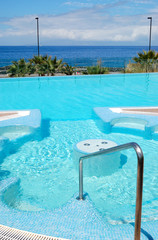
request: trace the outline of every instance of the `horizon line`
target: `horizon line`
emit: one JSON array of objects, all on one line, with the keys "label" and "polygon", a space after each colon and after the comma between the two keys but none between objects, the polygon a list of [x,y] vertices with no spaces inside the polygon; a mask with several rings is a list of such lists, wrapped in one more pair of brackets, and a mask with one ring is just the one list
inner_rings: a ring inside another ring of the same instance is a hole
[{"label": "horizon line", "polygon": [[[42,47],[150,47],[147,45],[41,45],[43,46],[39,46]],[[37,47],[37,45],[0,45],[0,47]],[[151,48],[156,47],[158,47],[158,45],[155,45],[151,46]]]}]

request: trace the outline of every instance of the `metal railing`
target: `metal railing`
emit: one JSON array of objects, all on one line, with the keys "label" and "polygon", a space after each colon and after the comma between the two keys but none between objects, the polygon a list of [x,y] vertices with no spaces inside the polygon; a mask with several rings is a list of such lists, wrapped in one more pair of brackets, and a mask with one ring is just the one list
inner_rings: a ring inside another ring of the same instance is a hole
[{"label": "metal railing", "polygon": [[79,163],[79,200],[84,200],[83,193],[83,160],[92,157],[105,154],[111,153],[115,152],[132,148],[134,149],[137,155],[138,164],[137,167],[137,186],[136,201],[135,220],[135,230],[134,239],[136,240],[140,240],[141,224],[141,218],[142,204],[142,200],[143,180],[143,174],[144,162],[144,158],[142,150],[138,144],[134,142],[131,142],[129,143],[117,146],[104,150],[88,154],[81,157],[80,156]]}]

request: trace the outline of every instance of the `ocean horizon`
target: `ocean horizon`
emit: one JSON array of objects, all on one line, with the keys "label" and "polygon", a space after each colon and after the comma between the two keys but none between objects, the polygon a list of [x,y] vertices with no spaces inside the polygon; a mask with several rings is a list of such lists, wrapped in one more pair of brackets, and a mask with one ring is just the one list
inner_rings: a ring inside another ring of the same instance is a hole
[{"label": "ocean horizon", "polygon": [[[74,66],[80,67],[96,65],[97,61],[101,60],[102,66],[107,67],[122,68],[127,65],[132,58],[136,56],[138,52],[142,52],[144,50],[148,51],[149,47],[147,46],[40,46],[40,55],[48,55],[54,58],[55,56],[59,59],[63,58],[63,62],[67,62],[69,65]],[[22,58],[27,60],[38,54],[37,51],[37,46],[0,46],[0,67],[5,66],[11,65],[13,61],[17,61]],[[152,46],[151,49],[157,51],[158,51],[158,46]]]}]

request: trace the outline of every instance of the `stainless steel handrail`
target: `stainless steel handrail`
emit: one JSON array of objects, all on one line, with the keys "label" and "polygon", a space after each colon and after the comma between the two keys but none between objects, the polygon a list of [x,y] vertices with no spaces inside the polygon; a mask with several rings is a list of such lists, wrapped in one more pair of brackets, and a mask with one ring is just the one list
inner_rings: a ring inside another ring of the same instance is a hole
[{"label": "stainless steel handrail", "polygon": [[129,143],[117,146],[107,149],[88,154],[81,157],[80,156],[79,163],[79,200],[84,200],[83,195],[83,160],[92,157],[105,154],[111,153],[115,152],[132,148],[134,149],[137,155],[138,164],[137,165],[137,186],[136,201],[135,220],[135,230],[134,239],[136,240],[140,240],[141,224],[141,217],[142,205],[142,201],[143,181],[143,174],[144,162],[144,158],[142,150],[138,144],[134,142],[131,142]]}]

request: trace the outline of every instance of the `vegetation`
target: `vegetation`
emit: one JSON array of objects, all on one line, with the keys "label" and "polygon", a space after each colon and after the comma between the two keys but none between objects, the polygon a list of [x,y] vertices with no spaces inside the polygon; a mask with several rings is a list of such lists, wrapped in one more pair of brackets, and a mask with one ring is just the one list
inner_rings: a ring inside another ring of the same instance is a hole
[{"label": "vegetation", "polygon": [[104,67],[101,67],[98,65],[94,66],[87,67],[87,73],[90,74],[108,74],[109,72],[108,68]]},{"label": "vegetation", "polygon": [[58,73],[62,73],[66,75],[73,75],[76,71],[78,75],[79,74],[105,74],[109,73],[109,72],[108,68],[104,67],[101,66],[101,61],[98,61],[97,65],[85,68],[84,69],[86,70],[81,70],[79,67],[79,73],[76,67],[73,67],[66,63],[64,63],[62,59],[58,60],[56,56],[52,60],[51,56],[44,55],[46,56],[35,56],[27,61],[27,62],[23,59],[25,58],[18,60],[20,61],[13,61],[7,72],[8,72],[10,77],[22,77],[35,74],[39,76],[53,76]]},{"label": "vegetation", "polygon": [[[102,64],[100,59],[95,66],[83,67],[73,67],[66,63],[64,63],[62,59],[57,59],[56,55],[52,60],[51,56],[44,55],[46,56],[35,56],[27,61],[27,63],[23,58],[18,61],[14,61],[13,60],[12,65],[7,67],[7,74],[8,72],[10,77],[22,77],[32,75],[34,74],[40,76],[53,76],[56,74],[62,73],[66,75],[81,74],[107,74],[109,73],[109,69],[105,67],[102,67]],[[133,58],[133,62],[129,62],[129,63],[125,69],[124,73],[135,73],[154,72],[158,72],[158,53],[152,50],[148,51],[144,51],[139,53],[138,52],[138,56]],[[117,71],[121,71],[120,69]]]},{"label": "vegetation", "polygon": [[136,73],[150,72],[154,72],[158,71],[158,53],[152,50],[148,51],[144,51],[143,49],[143,53],[138,53],[138,57],[134,57],[133,59],[135,63],[129,62],[125,70],[126,73]]},{"label": "vegetation", "polygon": [[63,67],[62,72],[66,74],[67,75],[72,75],[74,72],[74,67],[71,66],[66,63],[65,64]]},{"label": "vegetation", "polygon": [[13,76],[20,77],[24,77],[27,72],[27,65],[24,59],[20,59],[19,61],[15,61],[11,62],[13,63],[8,70],[8,73],[10,73],[10,76],[13,77]]},{"label": "vegetation", "polygon": [[40,76],[54,76],[56,72],[57,73],[64,73],[68,75],[72,75],[73,73],[73,68],[66,63],[63,63],[63,60],[61,59],[58,60],[56,56],[55,56],[53,60],[49,55],[49,58],[46,54],[46,56],[35,56],[27,62],[23,59],[21,59],[18,61],[13,61],[7,72],[8,72],[10,77],[23,77],[27,75],[36,74],[37,74]]},{"label": "vegetation", "polygon": [[109,69],[105,67],[102,67],[102,65],[101,60],[98,60],[97,63],[97,65],[93,66],[87,67],[87,71],[84,73],[91,74],[108,74],[109,73]]}]

